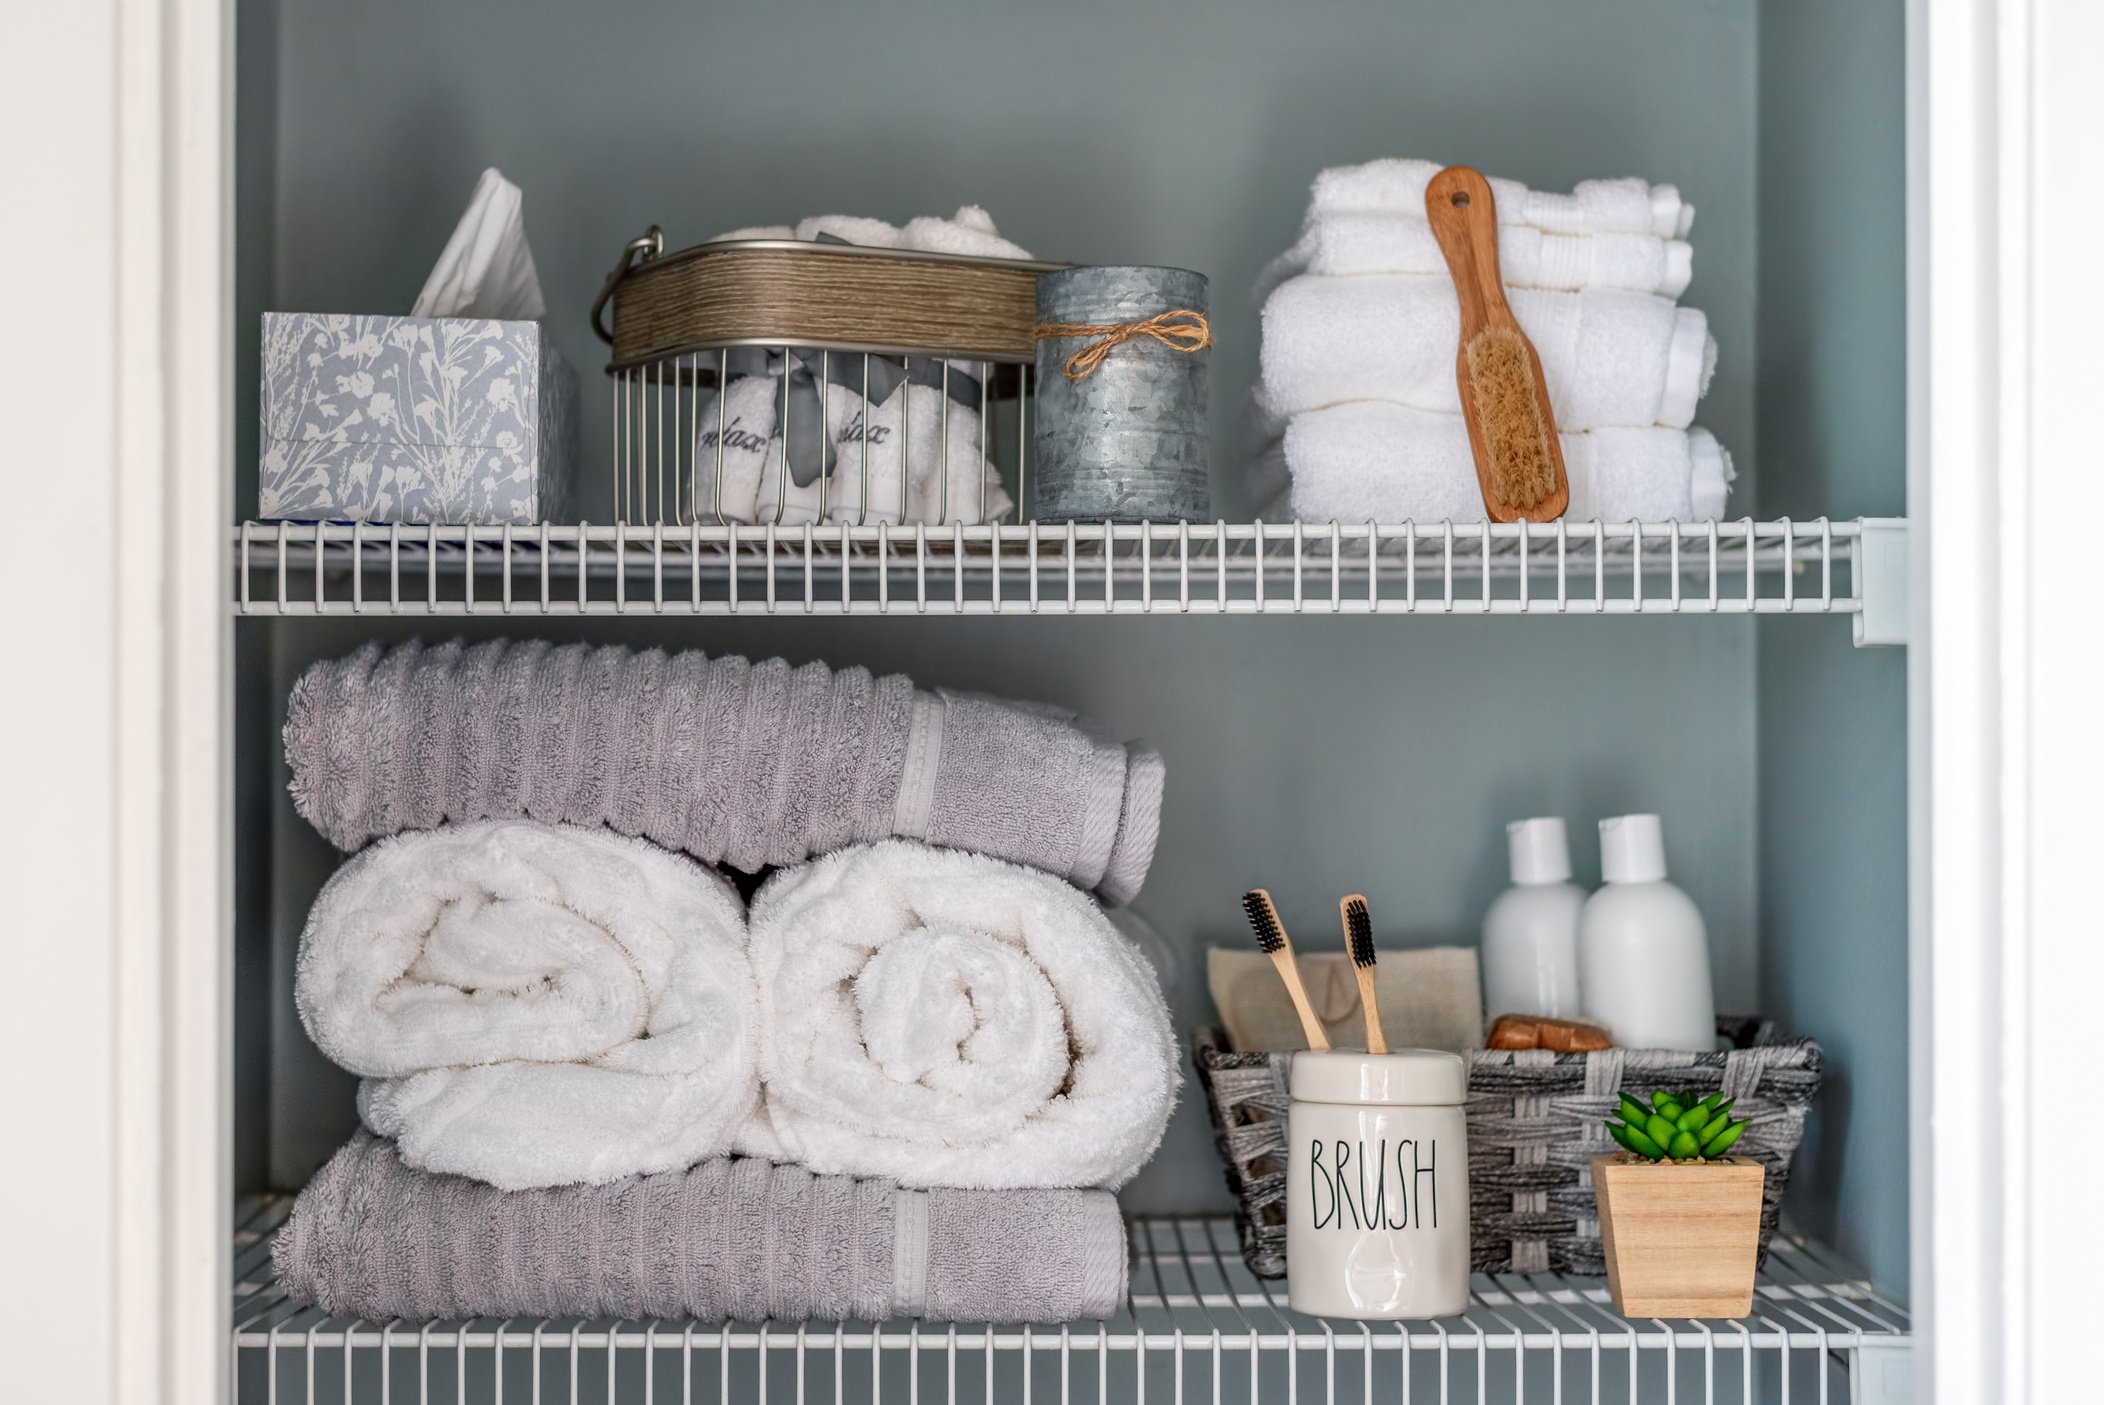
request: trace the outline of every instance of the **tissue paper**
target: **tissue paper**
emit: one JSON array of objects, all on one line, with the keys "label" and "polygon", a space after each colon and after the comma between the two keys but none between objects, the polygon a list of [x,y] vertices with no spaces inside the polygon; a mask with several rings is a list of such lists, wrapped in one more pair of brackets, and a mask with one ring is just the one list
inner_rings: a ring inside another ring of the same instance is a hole
[{"label": "tissue paper", "polygon": [[493,167],[483,171],[468,206],[410,312],[416,317],[457,317],[535,321],[545,316],[546,307],[524,227],[522,191]]}]

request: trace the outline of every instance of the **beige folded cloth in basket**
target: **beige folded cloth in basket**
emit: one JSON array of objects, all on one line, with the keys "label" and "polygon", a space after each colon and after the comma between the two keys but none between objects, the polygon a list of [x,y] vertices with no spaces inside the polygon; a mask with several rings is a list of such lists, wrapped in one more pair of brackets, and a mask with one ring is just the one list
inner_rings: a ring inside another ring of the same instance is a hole
[{"label": "beige folded cloth in basket", "polygon": [[[1461,1051],[1482,1046],[1482,1000],[1477,953],[1473,948],[1448,946],[1379,952],[1375,988],[1387,1041],[1393,1046]],[[1306,1046],[1301,1025],[1270,958],[1252,949],[1208,948],[1208,986],[1233,1049],[1238,1052],[1297,1050]],[[1315,1011],[1336,1046],[1355,1048],[1365,1046],[1355,974],[1347,956],[1340,952],[1315,952],[1297,956],[1301,977]]]}]

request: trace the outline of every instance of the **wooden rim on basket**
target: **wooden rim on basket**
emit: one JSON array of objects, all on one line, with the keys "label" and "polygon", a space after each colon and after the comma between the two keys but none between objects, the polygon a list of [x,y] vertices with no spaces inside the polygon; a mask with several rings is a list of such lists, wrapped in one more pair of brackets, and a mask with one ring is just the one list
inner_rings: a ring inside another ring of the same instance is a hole
[{"label": "wooden rim on basket", "polygon": [[[724,240],[662,255],[662,235],[654,231],[630,243],[593,306],[593,327],[613,348],[610,373],[687,354],[743,345],[786,345],[851,353],[909,354],[1006,363],[1028,363],[1033,359],[1037,277],[1068,265],[794,240]],[[612,303],[611,329],[602,316]]]}]

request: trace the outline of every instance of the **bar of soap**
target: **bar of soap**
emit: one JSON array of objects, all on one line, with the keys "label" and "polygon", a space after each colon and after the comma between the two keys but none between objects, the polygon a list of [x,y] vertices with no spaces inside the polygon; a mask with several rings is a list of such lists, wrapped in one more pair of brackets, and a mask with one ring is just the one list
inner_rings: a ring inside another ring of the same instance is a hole
[{"label": "bar of soap", "polygon": [[1488,1048],[1502,1050],[1544,1049],[1559,1053],[1596,1051],[1611,1047],[1612,1042],[1605,1030],[1595,1024],[1539,1016],[1509,1014],[1498,1017],[1488,1037]]}]

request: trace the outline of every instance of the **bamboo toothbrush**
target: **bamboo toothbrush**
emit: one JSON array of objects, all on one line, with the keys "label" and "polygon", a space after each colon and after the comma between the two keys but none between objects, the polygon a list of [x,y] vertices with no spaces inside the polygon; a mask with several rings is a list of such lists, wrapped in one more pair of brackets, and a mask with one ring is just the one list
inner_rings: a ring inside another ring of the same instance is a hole
[{"label": "bamboo toothbrush", "polygon": [[1291,944],[1268,891],[1259,887],[1245,894],[1242,904],[1259,946],[1276,967],[1300,1018],[1310,1051],[1328,1051],[1332,1045],[1315,1015],[1300,978]]},{"label": "bamboo toothbrush", "polygon": [[1495,201],[1489,182],[1473,168],[1457,166],[1442,170],[1427,183],[1426,216],[1448,265],[1460,304],[1460,344],[1457,360],[1458,388],[1486,510],[1493,521],[1551,521],[1568,508],[1569,489],[1559,440],[1539,358],[1508,307],[1499,271]]},{"label": "bamboo toothbrush", "polygon": [[1375,986],[1376,956],[1369,904],[1363,895],[1353,894],[1340,900],[1340,910],[1359,989],[1366,1030],[1368,1052],[1377,1055],[1388,1053],[1378,1009]]}]

